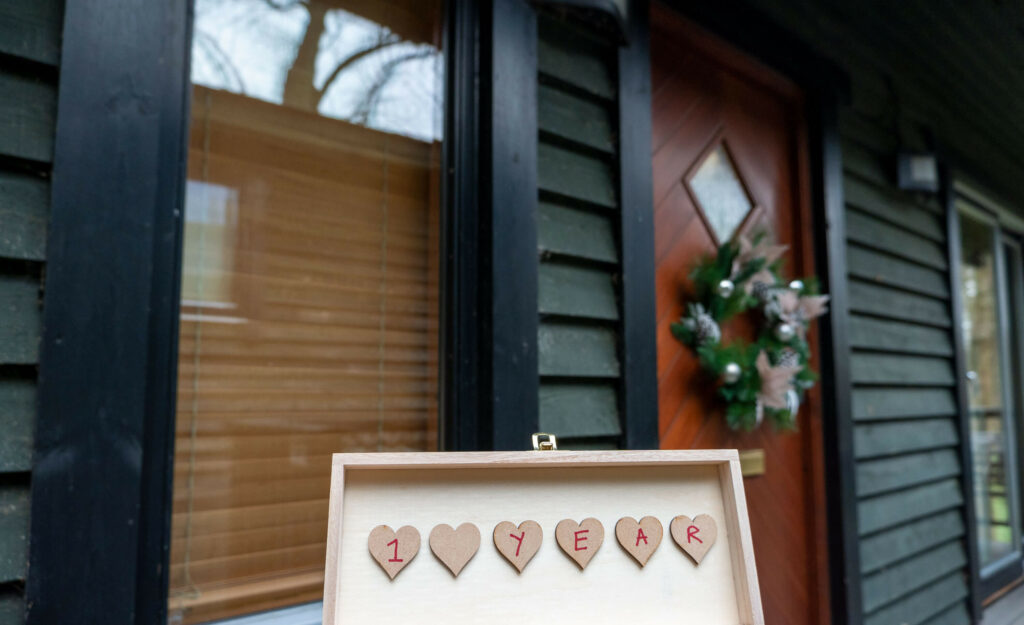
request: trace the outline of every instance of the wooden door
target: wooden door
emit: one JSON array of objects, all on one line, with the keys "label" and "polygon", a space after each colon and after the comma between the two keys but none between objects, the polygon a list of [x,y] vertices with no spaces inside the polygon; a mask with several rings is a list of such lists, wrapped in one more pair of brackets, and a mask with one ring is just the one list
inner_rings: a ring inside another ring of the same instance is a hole
[{"label": "wooden door", "polygon": [[[689,284],[688,274],[699,257],[717,249],[716,229],[727,239],[730,226],[739,223],[734,232],[767,231],[776,241],[790,246],[784,272],[794,277],[813,273],[812,222],[809,207],[802,94],[792,83],[693,26],[665,7],[654,5],[651,23],[653,138],[660,442],[663,448],[719,448],[764,449],[767,472],[745,480],[761,589],[767,624],[794,625],[829,622],[820,428],[820,402],[816,390],[808,396],[798,417],[799,432],[781,434],[767,424],[752,433],[735,433],[726,426],[723,407],[714,394],[714,381],[701,374],[696,356],[672,336],[668,326],[681,317]],[[717,159],[715,175],[735,181],[730,192],[746,194],[751,208],[739,214],[711,214],[711,207],[699,208],[694,178],[709,159]],[[752,335],[754,328],[740,321],[725,328],[726,336]]]}]

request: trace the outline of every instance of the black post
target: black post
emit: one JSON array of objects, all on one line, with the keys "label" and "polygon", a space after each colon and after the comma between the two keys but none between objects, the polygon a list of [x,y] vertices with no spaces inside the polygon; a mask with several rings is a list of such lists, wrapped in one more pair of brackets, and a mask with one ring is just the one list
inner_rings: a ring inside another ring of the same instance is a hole
[{"label": "black post", "polygon": [[848,282],[845,251],[846,245],[842,158],[838,124],[839,88],[827,84],[813,94],[816,106],[810,106],[813,172],[812,179],[816,207],[815,233],[816,247],[816,265],[824,271],[823,289],[831,298],[828,315],[820,325],[824,350],[822,357],[823,431],[826,480],[826,506],[828,511],[831,605],[834,624],[857,625],[863,621],[856,490],[855,485],[855,464],[850,369]]},{"label": "black post", "polygon": [[446,113],[443,163],[445,167],[442,208],[442,276],[441,341],[444,372],[441,393],[441,447],[450,451],[470,451],[489,447],[489,441],[482,440],[481,407],[481,347],[479,306],[483,276],[480,265],[481,220],[479,183],[480,135],[479,112],[479,8],[477,0],[456,0],[449,4],[445,39],[447,59],[446,70]]},{"label": "black post", "polygon": [[30,572],[26,589],[29,625],[76,623],[90,625],[164,624],[166,611],[171,467],[177,351],[177,310],[187,122],[190,3],[186,0],[140,3],[133,0],[82,0],[67,3],[64,26],[45,290],[35,465],[32,480]]},{"label": "black post", "polygon": [[619,106],[619,156],[621,211],[622,282],[622,398],[624,421],[623,447],[629,449],[649,449],[659,447],[656,354],[656,315],[655,308],[651,125],[651,90],[649,36],[649,0],[633,0],[630,5],[626,37],[628,44],[620,48],[618,56]]},{"label": "black post", "polygon": [[481,109],[483,134],[483,166],[481,190],[485,215],[481,237],[489,249],[482,253],[484,279],[481,283],[481,310],[484,317],[485,389],[482,414],[490,416],[489,429],[482,438],[495,450],[526,449],[539,424],[539,384],[537,343],[538,321],[538,258],[536,226],[537,188],[537,18],[534,10],[525,0],[491,0],[483,31],[491,36],[482,45]]}]

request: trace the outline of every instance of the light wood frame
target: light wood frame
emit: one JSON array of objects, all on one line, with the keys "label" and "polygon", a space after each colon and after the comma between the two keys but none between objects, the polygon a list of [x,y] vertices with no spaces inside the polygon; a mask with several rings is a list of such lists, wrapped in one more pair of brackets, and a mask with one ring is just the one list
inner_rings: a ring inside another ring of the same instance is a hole
[{"label": "light wood frame", "polygon": [[[728,543],[737,614],[741,625],[763,625],[764,621],[739,459],[736,450],[686,450],[682,451],[561,451],[437,453],[363,453],[334,455],[331,485],[323,611],[323,625],[341,625],[345,623],[342,603],[339,599],[343,518],[346,485],[354,473],[370,471],[459,469],[467,471],[497,469],[509,470],[526,469],[608,468],[612,467],[668,469],[674,467],[714,467],[717,471],[717,485],[720,490],[724,519],[720,519],[720,539]],[[480,527],[483,538],[480,550],[494,549],[490,543],[491,527]],[[667,532],[668,519],[661,518],[666,527],[666,539],[661,549],[676,549]],[[619,549],[612,536],[603,548],[610,551]],[[417,527],[423,537],[430,531],[430,527]],[[555,527],[545,528],[545,534],[553,535]],[[364,552],[349,557],[370,556]],[[422,553],[421,558],[432,558],[428,553]],[[438,518],[437,524],[451,519]],[[429,551],[425,544],[420,551]]]}]

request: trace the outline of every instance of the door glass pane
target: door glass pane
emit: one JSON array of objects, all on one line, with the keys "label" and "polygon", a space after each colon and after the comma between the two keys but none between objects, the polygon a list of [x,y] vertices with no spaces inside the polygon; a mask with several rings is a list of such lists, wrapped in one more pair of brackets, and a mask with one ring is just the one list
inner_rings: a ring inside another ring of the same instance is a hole
[{"label": "door glass pane", "polygon": [[960,287],[963,304],[962,331],[966,362],[972,451],[974,459],[973,474],[979,555],[983,568],[1016,551],[1015,530],[1016,523],[1015,502],[1010,475],[1014,465],[1010,447],[1012,434],[1011,413],[1004,392],[1004,355],[1000,350],[1004,343],[1000,327],[1000,308],[999,277],[996,266],[994,226],[964,213],[961,217],[962,251],[962,264],[960,272]]},{"label": "door glass pane", "polygon": [[322,594],[331,453],[346,451],[407,451],[436,449],[438,361],[439,169],[443,104],[440,0],[196,0],[192,65],[193,94],[185,220],[169,609],[171,623],[197,623],[319,599]]},{"label": "door glass pane", "polygon": [[710,152],[699,166],[689,183],[699,206],[716,238],[719,243],[729,241],[750,210],[754,207],[744,188],[724,143],[720,143],[714,150]]}]

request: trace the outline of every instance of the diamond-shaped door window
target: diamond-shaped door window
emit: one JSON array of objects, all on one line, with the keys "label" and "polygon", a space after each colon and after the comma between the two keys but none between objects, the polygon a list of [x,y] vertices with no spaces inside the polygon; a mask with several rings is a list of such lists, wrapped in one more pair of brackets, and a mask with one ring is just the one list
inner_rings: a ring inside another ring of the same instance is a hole
[{"label": "diamond-shaped door window", "polygon": [[730,240],[754,206],[741,181],[734,165],[724,144],[720,143],[703,160],[689,181],[689,185],[716,239],[720,243]]}]

